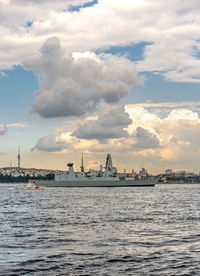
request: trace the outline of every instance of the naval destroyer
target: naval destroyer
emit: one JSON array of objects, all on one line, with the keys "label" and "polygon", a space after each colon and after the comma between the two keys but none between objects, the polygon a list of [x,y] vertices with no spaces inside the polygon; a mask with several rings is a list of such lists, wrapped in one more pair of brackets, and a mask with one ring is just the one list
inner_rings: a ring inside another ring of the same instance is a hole
[{"label": "naval destroyer", "polygon": [[101,167],[99,171],[91,170],[87,172],[84,171],[83,162],[83,156],[82,161],[81,172],[75,172],[73,168],[73,163],[68,163],[68,171],[61,174],[56,174],[54,180],[43,180],[31,181],[33,184],[42,186],[53,187],[126,187],[131,186],[129,187],[138,186],[155,186],[155,180],[151,180],[131,178],[120,178],[115,167],[113,167],[112,162],[111,154],[107,154],[105,169]]}]

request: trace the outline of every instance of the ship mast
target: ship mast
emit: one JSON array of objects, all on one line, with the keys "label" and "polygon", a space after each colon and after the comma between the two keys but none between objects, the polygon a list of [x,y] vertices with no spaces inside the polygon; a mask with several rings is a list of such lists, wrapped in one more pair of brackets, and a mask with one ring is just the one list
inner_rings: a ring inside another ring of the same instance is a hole
[{"label": "ship mast", "polygon": [[18,156],[17,154],[18,162],[18,168],[20,168],[20,158],[21,160],[20,153],[20,145],[18,148]]},{"label": "ship mast", "polygon": [[81,172],[84,172],[84,166],[83,153],[82,154],[81,162],[81,166],[80,169],[81,167]]}]

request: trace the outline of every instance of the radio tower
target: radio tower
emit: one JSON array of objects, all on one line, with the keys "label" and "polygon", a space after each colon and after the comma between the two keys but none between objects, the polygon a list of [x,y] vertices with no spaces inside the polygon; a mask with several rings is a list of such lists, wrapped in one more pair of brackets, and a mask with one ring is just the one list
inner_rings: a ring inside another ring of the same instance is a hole
[{"label": "radio tower", "polygon": [[18,147],[18,153],[17,157],[18,161],[18,168],[20,168],[20,157],[21,159],[20,154],[20,147]]}]

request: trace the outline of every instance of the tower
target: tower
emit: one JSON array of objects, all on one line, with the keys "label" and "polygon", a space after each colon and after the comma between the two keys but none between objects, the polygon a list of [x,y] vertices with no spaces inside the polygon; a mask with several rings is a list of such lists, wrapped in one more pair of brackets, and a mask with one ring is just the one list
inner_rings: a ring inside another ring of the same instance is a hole
[{"label": "tower", "polygon": [[84,172],[84,166],[83,153],[82,154],[81,162],[81,166],[80,169],[81,167],[81,172]]},{"label": "tower", "polygon": [[17,157],[18,161],[18,168],[20,168],[20,158],[21,160],[20,153],[20,147],[18,147],[18,153]]}]

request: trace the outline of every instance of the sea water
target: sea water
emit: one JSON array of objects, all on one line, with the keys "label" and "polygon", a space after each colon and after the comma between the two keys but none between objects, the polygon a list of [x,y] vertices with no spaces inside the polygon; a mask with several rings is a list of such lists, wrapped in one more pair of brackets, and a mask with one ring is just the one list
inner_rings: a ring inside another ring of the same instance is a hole
[{"label": "sea water", "polygon": [[96,188],[46,188],[42,190],[22,190],[16,189],[17,184],[0,184],[1,195],[0,200],[0,275],[96,275],[134,275],[138,276],[153,275],[168,275],[189,276],[200,275],[200,185],[196,184],[180,185],[159,184],[154,187]]}]

